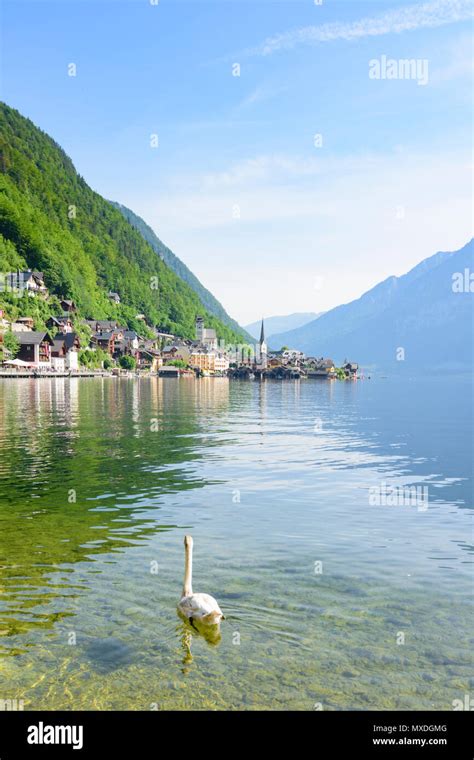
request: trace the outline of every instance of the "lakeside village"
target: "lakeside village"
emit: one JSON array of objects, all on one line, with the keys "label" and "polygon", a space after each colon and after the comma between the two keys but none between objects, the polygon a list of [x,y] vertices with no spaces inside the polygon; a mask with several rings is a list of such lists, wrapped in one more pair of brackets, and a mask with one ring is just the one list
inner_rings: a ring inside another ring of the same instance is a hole
[{"label": "lakeside village", "polygon": [[[259,341],[255,344],[230,345],[218,340],[215,330],[205,326],[203,317],[197,316],[195,326],[195,340],[188,340],[146,324],[144,315],[138,314],[135,321],[142,321],[144,326],[143,335],[114,320],[79,319],[74,301],[64,298],[58,300],[63,315],[49,317],[45,324],[46,330],[38,328],[33,317],[20,315],[13,321],[6,319],[4,311],[0,308],[0,377],[92,376],[155,375],[162,377],[227,377],[239,379],[297,379],[312,378],[335,379],[358,379],[358,367],[356,363],[345,361],[342,367],[337,367],[331,358],[306,357],[302,352],[284,347],[277,351],[269,350],[266,343],[263,318]],[[3,275],[6,286],[10,292],[26,293],[30,297],[48,300],[49,292],[41,272],[26,270]],[[120,304],[120,295],[110,291],[108,297],[114,304]]]}]

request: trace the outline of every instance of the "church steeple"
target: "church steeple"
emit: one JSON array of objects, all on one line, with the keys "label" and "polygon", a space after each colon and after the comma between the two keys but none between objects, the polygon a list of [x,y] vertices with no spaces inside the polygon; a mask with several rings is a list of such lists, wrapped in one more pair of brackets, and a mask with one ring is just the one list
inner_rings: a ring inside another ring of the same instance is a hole
[{"label": "church steeple", "polygon": [[261,368],[265,369],[267,366],[267,346],[265,340],[264,320],[262,319],[260,337],[258,348],[258,363]]}]

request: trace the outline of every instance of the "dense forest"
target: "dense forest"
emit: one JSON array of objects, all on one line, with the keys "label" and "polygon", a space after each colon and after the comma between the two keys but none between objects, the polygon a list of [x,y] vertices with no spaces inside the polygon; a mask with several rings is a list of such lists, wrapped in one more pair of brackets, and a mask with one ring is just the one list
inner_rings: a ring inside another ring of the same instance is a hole
[{"label": "dense forest", "polygon": [[[58,144],[17,111],[0,102],[0,273],[26,267],[42,271],[53,299],[42,306],[27,303],[37,299],[22,299],[24,312],[31,313],[32,308],[41,311],[41,323],[49,310],[57,311],[57,296],[72,298],[78,306],[80,316],[88,318],[116,318],[136,328],[136,313],[143,313],[150,324],[189,338],[194,338],[194,323],[197,315],[204,316],[207,325],[216,329],[219,337],[232,342],[242,342],[243,334],[209,313],[193,289],[172,271],[136,228],[128,222],[120,211],[90,188],[82,177],[78,175],[70,159]],[[8,314],[19,311],[20,303],[11,294],[0,292],[0,305]],[[106,297],[109,290],[117,292],[122,300],[118,306]]]}]

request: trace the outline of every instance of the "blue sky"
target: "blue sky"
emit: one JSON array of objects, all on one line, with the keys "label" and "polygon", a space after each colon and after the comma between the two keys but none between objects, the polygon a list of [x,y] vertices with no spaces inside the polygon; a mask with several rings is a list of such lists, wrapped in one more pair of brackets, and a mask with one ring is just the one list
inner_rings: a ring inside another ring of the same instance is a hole
[{"label": "blue sky", "polygon": [[[147,0],[60,0],[4,0],[2,14],[1,98],[24,113],[62,145],[88,183],[105,197],[121,202],[140,214],[240,322],[246,323],[265,315],[324,310],[356,297],[389,274],[400,274],[436,251],[460,248],[470,236],[472,105],[472,3],[467,0],[428,0],[422,3],[296,0],[222,0],[215,2],[160,0],[156,6]],[[426,85],[414,78],[370,79],[370,61],[381,59],[428,61]],[[77,66],[76,77],[67,76],[70,62]],[[150,136],[157,134],[159,147],[151,147]],[[240,76],[232,76],[235,63],[240,64]]]}]

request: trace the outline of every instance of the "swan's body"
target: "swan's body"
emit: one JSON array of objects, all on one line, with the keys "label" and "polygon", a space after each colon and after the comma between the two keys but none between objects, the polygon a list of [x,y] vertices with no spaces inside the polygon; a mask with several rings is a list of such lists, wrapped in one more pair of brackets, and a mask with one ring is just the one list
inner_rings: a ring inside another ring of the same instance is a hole
[{"label": "swan's body", "polygon": [[184,542],[185,548],[185,572],[182,596],[178,606],[178,612],[184,617],[196,628],[195,624],[212,625],[219,625],[224,616],[215,598],[206,593],[193,593],[192,588],[192,558],[193,540],[191,536],[185,536]]},{"label": "swan's body", "polygon": [[215,598],[207,594],[197,593],[187,596],[183,596],[178,605],[181,612],[189,619],[193,620],[198,619],[204,622],[208,621],[212,623],[218,622],[222,619],[223,615]]}]

